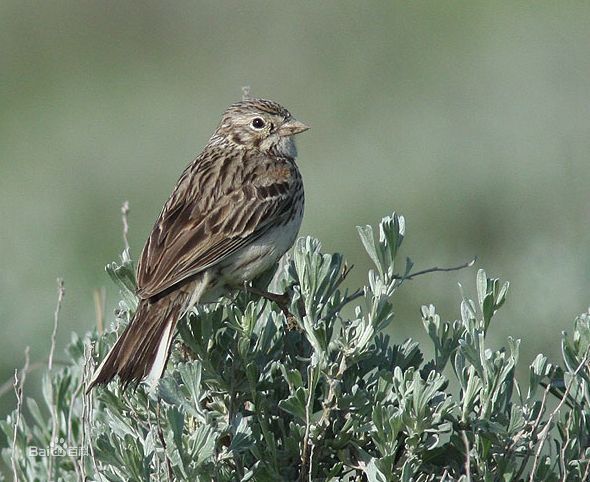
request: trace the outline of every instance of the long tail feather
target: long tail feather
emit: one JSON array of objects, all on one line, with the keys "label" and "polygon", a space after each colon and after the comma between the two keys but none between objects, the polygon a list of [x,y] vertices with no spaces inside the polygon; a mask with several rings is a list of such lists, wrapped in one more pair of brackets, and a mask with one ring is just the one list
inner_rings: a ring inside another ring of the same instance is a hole
[{"label": "long tail feather", "polygon": [[121,383],[124,388],[133,383],[138,383],[147,376],[152,384],[156,382],[163,374],[167,361],[177,322],[182,313],[184,302],[178,297],[186,298],[186,293],[175,292],[154,301],[146,300],[141,300],[137,310],[132,320],[96,370],[87,390],[91,391],[94,386],[110,382],[118,374]]}]

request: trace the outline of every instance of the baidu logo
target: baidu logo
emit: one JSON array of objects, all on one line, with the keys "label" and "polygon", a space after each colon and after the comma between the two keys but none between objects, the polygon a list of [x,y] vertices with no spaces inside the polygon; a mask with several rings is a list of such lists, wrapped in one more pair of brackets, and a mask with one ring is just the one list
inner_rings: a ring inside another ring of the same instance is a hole
[{"label": "baidu logo", "polygon": [[60,438],[57,443],[52,441],[48,447],[43,447],[31,446],[27,448],[28,456],[51,457],[77,457],[88,456],[88,447],[80,447],[76,446],[72,447],[68,446],[64,438]]}]

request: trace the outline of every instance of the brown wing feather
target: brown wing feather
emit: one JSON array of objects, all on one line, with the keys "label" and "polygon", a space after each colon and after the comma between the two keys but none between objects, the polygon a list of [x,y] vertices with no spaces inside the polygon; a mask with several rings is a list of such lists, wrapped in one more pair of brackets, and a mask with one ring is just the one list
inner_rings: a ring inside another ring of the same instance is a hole
[{"label": "brown wing feather", "polygon": [[[292,191],[300,180],[298,172],[290,159],[275,159],[249,154],[245,156],[239,151],[231,155],[218,156],[216,150],[205,152],[186,169],[161,213],[143,250],[138,266],[138,295],[143,298],[149,298],[204,270],[210,268],[262,235],[289,215],[291,207]],[[237,175],[243,177],[238,182],[233,178]],[[234,163],[241,163],[239,170]]]}]

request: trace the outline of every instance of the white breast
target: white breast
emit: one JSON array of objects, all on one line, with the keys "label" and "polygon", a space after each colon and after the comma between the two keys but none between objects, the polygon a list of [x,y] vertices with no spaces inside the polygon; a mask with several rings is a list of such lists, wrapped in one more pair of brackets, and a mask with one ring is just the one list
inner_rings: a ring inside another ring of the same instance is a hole
[{"label": "white breast", "polygon": [[278,226],[244,248],[223,262],[221,269],[221,274],[226,284],[230,286],[241,286],[245,282],[253,279],[274,265],[293,244],[298,234],[302,219],[303,212],[298,212],[291,221],[284,225]]}]

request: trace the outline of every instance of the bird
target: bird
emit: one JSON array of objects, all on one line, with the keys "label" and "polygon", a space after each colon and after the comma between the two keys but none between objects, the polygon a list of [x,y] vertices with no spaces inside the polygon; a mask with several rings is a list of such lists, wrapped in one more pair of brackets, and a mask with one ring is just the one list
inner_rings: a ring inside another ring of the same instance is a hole
[{"label": "bird", "polygon": [[274,266],[294,243],[299,231],[304,211],[304,189],[301,174],[295,161],[297,154],[294,136],[308,130],[308,126],[294,118],[286,108],[270,99],[246,98],[226,108],[216,129],[203,150],[183,171],[154,225],[141,253],[136,271],[138,306],[130,322],[95,371],[88,385],[88,393],[97,385],[105,385],[118,376],[122,388],[145,381],[154,387],[165,371],[178,321],[196,305],[215,302],[222,296],[240,288]]}]

